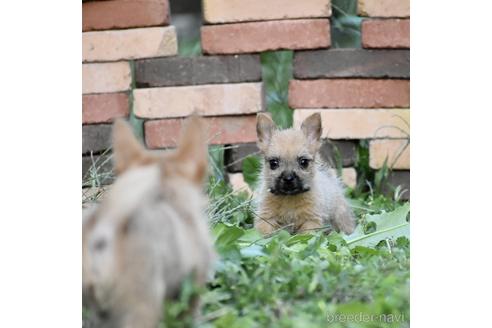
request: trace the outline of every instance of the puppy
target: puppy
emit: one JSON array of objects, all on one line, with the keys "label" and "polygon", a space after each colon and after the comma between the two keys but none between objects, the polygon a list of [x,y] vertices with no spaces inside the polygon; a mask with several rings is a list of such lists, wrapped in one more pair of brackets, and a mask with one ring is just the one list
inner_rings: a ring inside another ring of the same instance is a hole
[{"label": "puppy", "polygon": [[268,234],[280,228],[285,228],[294,233],[301,233],[323,227],[328,223],[337,231],[342,231],[347,234],[352,233],[355,228],[355,221],[354,216],[344,196],[342,185],[318,159],[317,154],[321,145],[320,137],[322,133],[321,118],[319,113],[313,114],[304,120],[300,130],[293,129],[279,130],[268,114],[259,113],[257,117],[257,128],[258,146],[264,157],[264,161],[258,191],[258,214],[255,220],[255,227],[263,234]]},{"label": "puppy", "polygon": [[123,120],[115,122],[113,133],[113,151],[118,178],[100,205],[96,206],[84,213],[83,228],[83,304],[88,307],[91,317],[87,325],[98,327],[153,328],[157,326],[163,312],[163,301],[178,295],[181,284],[186,277],[191,275],[198,284],[204,284],[215,258],[215,254],[205,215],[206,198],[202,191],[202,185],[207,169],[207,140],[201,120],[197,117],[191,117],[185,126],[176,151],[157,156],[145,150],[134,137],[130,128]]}]

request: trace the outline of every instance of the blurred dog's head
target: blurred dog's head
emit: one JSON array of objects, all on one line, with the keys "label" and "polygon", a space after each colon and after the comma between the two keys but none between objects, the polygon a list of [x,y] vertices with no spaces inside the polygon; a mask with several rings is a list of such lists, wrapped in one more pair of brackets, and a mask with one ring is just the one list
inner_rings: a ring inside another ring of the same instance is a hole
[{"label": "blurred dog's head", "polygon": [[320,139],[322,131],[320,114],[316,113],[310,116],[303,121],[300,130],[292,129],[279,130],[271,118],[268,114],[260,113],[257,117],[257,126],[258,146],[264,156],[264,163],[263,178],[270,192],[276,195],[295,195],[310,191],[315,170],[314,159],[321,145]]},{"label": "blurred dog's head", "polygon": [[[116,121],[113,130],[113,145],[114,167],[118,177],[101,203],[84,213],[83,230],[83,291],[85,303],[98,310],[99,317],[109,317],[119,301],[124,302],[118,298],[131,297],[121,291],[131,288],[129,276],[135,277],[141,275],[143,282],[148,274],[141,263],[154,261],[151,252],[142,252],[133,257],[129,255],[137,252],[152,244],[171,244],[176,241],[157,241],[148,236],[146,240],[135,241],[135,236],[129,237],[131,228],[139,224],[144,225],[152,220],[162,220],[162,213],[158,211],[162,204],[169,204],[174,208],[185,208],[188,215],[186,223],[193,226],[194,213],[200,213],[206,199],[202,189],[202,183],[206,175],[207,165],[207,141],[205,129],[200,118],[193,116],[185,122],[176,150],[161,154],[157,154],[146,150],[136,139],[129,125],[123,120]],[[177,246],[168,245],[169,249]]]}]

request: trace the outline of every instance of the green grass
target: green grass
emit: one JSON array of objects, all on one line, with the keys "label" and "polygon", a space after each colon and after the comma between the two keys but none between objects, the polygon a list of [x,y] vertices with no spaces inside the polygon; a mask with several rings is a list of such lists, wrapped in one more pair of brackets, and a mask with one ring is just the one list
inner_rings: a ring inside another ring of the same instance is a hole
[{"label": "green grass", "polygon": [[[197,326],[202,327],[327,327],[384,327],[409,327],[409,203],[383,195],[374,187],[375,181],[365,181],[371,188],[347,191],[352,196],[351,204],[357,216],[359,225],[353,235],[347,237],[333,232],[326,234],[330,227],[312,234],[292,236],[283,230],[267,238],[261,237],[252,226],[255,215],[252,200],[244,193],[234,193],[224,180],[218,169],[210,178],[208,192],[210,200],[209,214],[216,247],[221,257],[212,280],[202,293],[203,303],[203,316]],[[258,160],[251,156],[245,163],[243,169],[247,182],[253,187],[259,169]],[[221,167],[223,159],[211,153],[211,167],[216,168]],[[361,155],[358,161],[359,166],[368,168],[365,148],[361,147]],[[181,327],[168,311],[168,326]],[[351,314],[355,317],[351,322],[346,322]],[[377,172],[370,177],[375,178]]]},{"label": "green grass", "polygon": [[[309,234],[292,236],[283,230],[264,238],[252,227],[254,213],[251,200],[246,194],[236,193],[219,177],[211,175],[208,187],[210,200],[209,215],[216,248],[220,255],[215,273],[207,286],[201,292],[203,308],[201,317],[195,327],[328,327],[360,327],[409,327],[409,224],[408,220],[409,204],[371,193],[352,200],[359,224],[355,233],[349,237],[333,232],[326,234],[329,229]],[[186,309],[185,297],[180,301],[166,304],[167,327],[185,327],[190,326],[177,319],[180,311]],[[344,315],[359,315],[359,321],[343,322]],[[363,322],[362,315],[372,315],[373,321],[367,320]]]},{"label": "green grass", "polygon": [[[409,204],[375,192],[374,186],[350,199],[358,220],[358,227],[355,233],[348,237],[332,232],[328,234],[329,228],[309,234],[293,236],[284,231],[280,231],[271,236],[262,237],[253,229],[254,209],[252,199],[245,193],[235,193],[224,179],[223,162],[223,147],[210,147],[210,177],[206,188],[210,199],[208,214],[216,248],[220,256],[215,272],[207,286],[197,289],[186,280],[180,300],[167,303],[165,309],[167,327],[192,327],[190,320],[183,320],[179,314],[187,310],[187,301],[192,293],[200,293],[202,301],[202,314],[193,327],[409,327],[409,317]],[[84,182],[98,189],[99,173],[96,167]],[[256,176],[259,166],[255,159],[249,159],[250,165],[245,165],[246,173],[252,177]],[[354,195],[354,190],[348,190],[349,195]],[[248,181],[254,184],[254,177]],[[367,181],[371,186],[375,181]]]}]

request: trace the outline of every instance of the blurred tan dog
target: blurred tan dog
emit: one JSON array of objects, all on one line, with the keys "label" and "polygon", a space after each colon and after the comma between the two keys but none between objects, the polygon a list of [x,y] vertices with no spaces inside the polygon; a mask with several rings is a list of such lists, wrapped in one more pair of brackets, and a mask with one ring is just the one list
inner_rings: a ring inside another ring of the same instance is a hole
[{"label": "blurred tan dog", "polygon": [[93,315],[93,325],[97,327],[155,328],[163,314],[163,301],[178,295],[181,283],[191,273],[198,284],[204,284],[213,264],[215,256],[205,214],[206,198],[202,190],[202,185],[207,169],[207,150],[205,129],[202,120],[193,116],[186,122],[176,151],[159,156],[146,151],[137,141],[127,123],[123,121],[115,121],[113,133],[113,151],[118,178],[100,205],[85,213],[83,224],[83,301]]},{"label": "blurred tan dog", "polygon": [[351,234],[355,228],[355,220],[352,212],[344,196],[342,184],[337,178],[331,174],[317,156],[321,143],[320,139],[322,133],[321,118],[319,113],[314,114],[305,119],[300,130],[292,129],[278,130],[275,124],[267,114],[260,113],[257,117],[257,124],[258,146],[264,156],[264,160],[258,191],[258,216],[255,221],[256,228],[263,234],[268,234],[280,228],[288,228],[291,232],[300,233],[324,227],[328,223],[336,230]]}]

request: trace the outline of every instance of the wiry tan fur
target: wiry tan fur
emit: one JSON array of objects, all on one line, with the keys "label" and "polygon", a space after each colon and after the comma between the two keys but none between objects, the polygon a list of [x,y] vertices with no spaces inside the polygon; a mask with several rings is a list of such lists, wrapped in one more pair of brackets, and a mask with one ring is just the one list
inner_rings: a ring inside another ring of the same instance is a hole
[{"label": "wiry tan fur", "polygon": [[84,213],[83,230],[83,299],[91,314],[92,325],[96,327],[153,328],[157,326],[163,312],[163,300],[177,296],[182,282],[188,275],[193,275],[197,283],[204,284],[215,257],[205,214],[206,198],[202,191],[202,183],[206,173],[207,161],[206,138],[203,124],[198,117],[192,117],[187,123],[176,151],[160,156],[148,153],[135,139],[128,125],[122,121],[115,122],[113,139],[115,166],[119,176],[102,203]]},{"label": "wiry tan fur", "polygon": [[[275,170],[271,170],[266,160],[263,165],[258,191],[258,208],[254,226],[263,234],[268,234],[284,227],[295,234],[310,231],[330,225],[336,230],[351,234],[355,228],[355,221],[352,211],[345,198],[342,185],[338,178],[333,176],[317,156],[321,143],[321,119],[319,114],[313,114],[304,121],[300,130],[292,129],[278,130],[268,114],[258,114],[257,121],[258,145],[265,159],[280,158],[280,167]],[[282,171],[295,172],[300,178],[309,191],[295,195],[283,195],[273,194],[271,190]],[[307,169],[301,169],[297,161],[301,156],[313,160]]]}]

